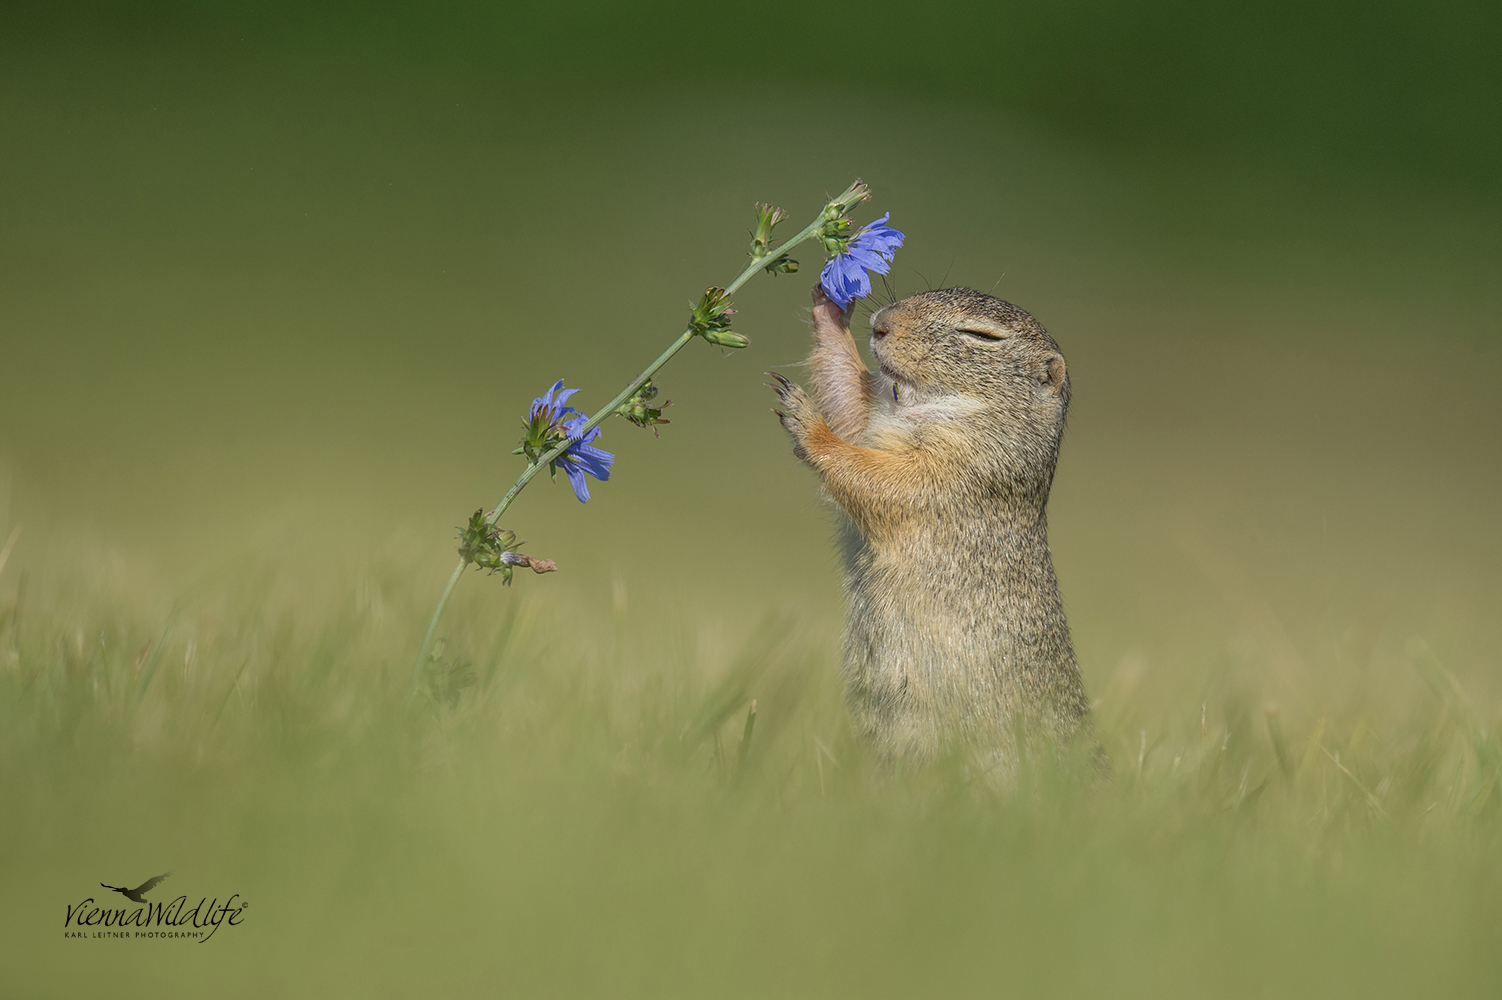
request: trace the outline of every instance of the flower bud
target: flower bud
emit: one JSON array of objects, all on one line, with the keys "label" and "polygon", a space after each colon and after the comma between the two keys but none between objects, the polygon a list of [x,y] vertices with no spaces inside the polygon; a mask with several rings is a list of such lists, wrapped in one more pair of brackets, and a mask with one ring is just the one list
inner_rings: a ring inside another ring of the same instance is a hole
[{"label": "flower bud", "polygon": [[729,316],[736,311],[730,307],[730,295],[725,289],[711,285],[706,291],[698,304],[693,306],[689,323],[691,331],[709,342],[725,347],[742,348],[748,345],[747,337],[731,332]]},{"label": "flower bud", "polygon": [[648,405],[658,395],[658,387],[649,379],[624,403],[615,411],[632,423],[644,428],[653,426],[654,436],[658,435],[655,425],[671,422],[661,416],[664,409],[672,404],[672,400],[667,400],[659,408]]},{"label": "flower bud", "polygon": [[735,312],[730,306],[730,295],[725,289],[715,286],[707,288],[699,303],[692,307],[691,324],[697,328],[709,324],[723,316]]},{"label": "flower bud", "polygon": [[707,331],[701,334],[705,340],[716,345],[729,348],[746,348],[750,341],[744,336],[728,330],[720,331]]},{"label": "flower bud", "polygon": [[753,259],[759,260],[770,252],[772,241],[772,233],[775,227],[788,217],[780,208],[759,203],[755,205],[757,224],[753,236],[751,252]]},{"label": "flower bud", "polygon": [[871,190],[858,178],[847,190],[827,204],[823,213],[823,223],[814,236],[825,248],[827,255],[833,256],[847,252],[854,235],[849,232],[853,225],[847,214],[856,205],[871,198]]},{"label": "flower bud", "polygon": [[464,562],[489,571],[492,575],[499,573],[507,586],[512,582],[512,566],[525,565],[540,573],[556,571],[556,566],[552,561],[539,559],[514,551],[522,543],[517,540],[515,532],[490,525],[483,509],[475,512],[460,532],[459,554]]},{"label": "flower bud", "polygon": [[872,196],[869,188],[859,177],[843,193],[830,201],[825,208],[824,215],[826,219],[832,219],[844,215],[858,203],[868,200]]}]

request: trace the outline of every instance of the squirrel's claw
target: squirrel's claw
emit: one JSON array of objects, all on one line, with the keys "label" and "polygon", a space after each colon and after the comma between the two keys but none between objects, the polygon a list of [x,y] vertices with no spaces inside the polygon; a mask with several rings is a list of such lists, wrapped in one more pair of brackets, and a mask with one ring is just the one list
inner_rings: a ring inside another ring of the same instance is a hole
[{"label": "squirrel's claw", "polygon": [[780,397],[786,398],[787,395],[796,385],[789,379],[779,373],[773,372],[763,372],[768,376],[776,380],[776,384],[768,383],[764,383],[767,387],[772,389],[779,394]]},{"label": "squirrel's claw", "polygon": [[816,422],[821,420],[817,408],[801,386],[779,373],[767,372],[768,376],[775,379],[775,383],[765,383],[776,392],[784,409],[773,408],[772,412],[777,416],[781,424],[793,439],[795,456],[807,460],[806,439],[810,430]]}]

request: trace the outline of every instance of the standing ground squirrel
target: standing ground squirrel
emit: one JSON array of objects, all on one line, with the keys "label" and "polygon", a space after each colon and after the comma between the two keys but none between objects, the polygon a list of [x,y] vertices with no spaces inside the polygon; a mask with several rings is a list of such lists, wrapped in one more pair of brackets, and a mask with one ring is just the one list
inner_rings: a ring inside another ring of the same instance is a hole
[{"label": "standing ground squirrel", "polygon": [[972,746],[1010,759],[1018,732],[1062,744],[1088,726],[1089,704],[1078,669],[1047,543],[1046,508],[1070,394],[1064,359],[1052,337],[1025,310],[988,295],[961,288],[924,292],[882,308],[872,316],[871,349],[881,373],[868,372],[855,346],[844,311],[815,287],[812,318],[816,342],[809,361],[815,399],[785,377],[773,374],[782,403],[778,416],[795,443],[795,454],[820,473],[824,490],[842,507],[848,605],[844,675],[855,726],[884,759],[927,760],[955,746]]}]

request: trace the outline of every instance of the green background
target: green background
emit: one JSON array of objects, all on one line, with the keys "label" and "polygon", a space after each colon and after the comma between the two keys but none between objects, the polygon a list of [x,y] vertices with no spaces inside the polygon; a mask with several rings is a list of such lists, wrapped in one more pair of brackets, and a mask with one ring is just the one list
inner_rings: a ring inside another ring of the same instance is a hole
[{"label": "green background", "polygon": [[[474,710],[436,771],[371,749],[438,738],[372,708],[364,728],[329,707],[399,690],[427,609],[451,567],[453,526],[506,490],[524,406],[560,376],[599,406],[680,330],[690,299],[742,268],[753,201],[781,204],[799,227],[858,174],[908,238],[881,299],[951,283],[989,290],[1034,312],[1066,353],[1075,399],[1050,511],[1055,557],[1083,668],[1112,757],[1151,772],[1150,741],[1242,725],[1273,701],[1291,732],[1340,731],[1349,760],[1369,732],[1391,756],[1426,690],[1410,662],[1417,641],[1455,673],[1481,719],[1495,719],[1502,652],[1502,351],[1501,18],[1477,4],[1056,4],[544,5],[33,5],[4,12],[0,56],[0,541],[22,529],[0,585],[14,657],[6,662],[7,899],[2,948],[20,995],[69,995],[88,984],[179,987],[206,970],[233,969],[244,996],[295,991],[320,967],[316,990],[478,992],[514,981],[525,994],[641,992],[922,992],[938,962],[954,995],[1009,975],[1066,995],[1115,981],[1193,993],[1196,979],[1153,979],[1168,931],[1197,934],[1206,969],[1248,966],[1221,990],[1256,996],[1270,965],[1286,969],[1282,988],[1371,989],[1450,970],[1460,991],[1499,981],[1477,949],[1496,919],[1495,808],[1434,879],[1449,886],[1423,960],[1372,943],[1421,939],[1421,879],[1308,889],[1329,852],[1241,831],[1184,834],[1205,876],[1178,884],[1152,830],[1195,811],[1111,813],[1131,847],[1071,850],[1074,813],[1005,819],[996,844],[913,807],[858,795],[841,814],[766,826],[695,799],[687,772],[619,760],[679,724],[666,706],[712,695],[771,629],[799,635],[800,724],[833,744],[844,723],[835,679],[841,607],[831,519],[771,415],[763,370],[799,375],[815,252],[797,276],[758,277],[736,297],[744,353],[693,344],[658,380],[674,403],[660,440],[618,421],[605,427],[617,470],[586,508],[562,485],[532,484],[503,520],[561,572],[515,583],[468,577],[445,628],[449,651],[475,660],[521,608],[527,661],[573,678]],[[52,922],[78,890],[176,867],[183,885],[245,884],[260,926],[206,958],[61,944]],[[186,690],[223,691],[243,665],[293,679],[322,662],[339,683],[290,685],[274,712],[251,700],[231,737]],[[963,915],[984,909],[984,885],[1038,908],[1038,942],[1001,958]],[[172,665],[140,716],[111,715],[108,691],[153,636]],[[1267,943],[1263,965],[1236,949],[1241,922],[1347,928],[1349,939]],[[357,890],[365,864],[399,868],[444,841],[430,883]],[[1379,832],[1365,846],[1369,873],[1429,869]],[[562,906],[540,872],[593,884],[593,918]],[[819,930],[853,921],[827,954],[798,952],[795,911]],[[904,901],[970,929],[928,939],[897,916]],[[426,930],[388,940],[368,929],[416,909]],[[769,887],[763,897],[721,867],[714,840]],[[570,977],[542,956],[573,964],[577,936],[607,941]],[[1261,721],[1240,790],[1272,760]],[[897,870],[915,883],[865,898],[868,875]],[[743,916],[712,927],[686,917],[695,905]],[[1031,869],[1104,887],[1071,896]],[[761,679],[729,699],[780,704]],[[762,855],[761,836],[795,845]]]}]

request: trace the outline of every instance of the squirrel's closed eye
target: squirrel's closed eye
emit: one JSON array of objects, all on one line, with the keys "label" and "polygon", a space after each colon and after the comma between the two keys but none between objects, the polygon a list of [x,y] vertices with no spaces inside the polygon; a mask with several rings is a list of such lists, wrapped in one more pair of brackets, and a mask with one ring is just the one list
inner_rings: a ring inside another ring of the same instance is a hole
[{"label": "squirrel's closed eye", "polygon": [[990,341],[998,341],[1006,338],[1006,334],[998,331],[973,327],[968,327],[964,328],[959,328],[956,332],[983,340]]}]

